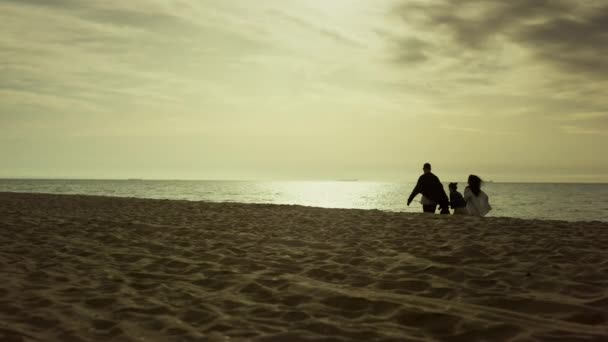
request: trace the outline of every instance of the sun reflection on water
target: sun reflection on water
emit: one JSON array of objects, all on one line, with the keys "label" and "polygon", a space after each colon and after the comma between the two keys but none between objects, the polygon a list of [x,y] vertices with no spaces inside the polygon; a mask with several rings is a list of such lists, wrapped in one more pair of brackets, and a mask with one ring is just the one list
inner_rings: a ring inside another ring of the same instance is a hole
[{"label": "sun reflection on water", "polygon": [[293,204],[334,208],[372,208],[376,207],[375,203],[380,198],[378,194],[390,190],[390,184],[373,182],[335,181],[304,181],[292,182],[272,182],[272,184],[268,184],[275,192],[275,203]]}]

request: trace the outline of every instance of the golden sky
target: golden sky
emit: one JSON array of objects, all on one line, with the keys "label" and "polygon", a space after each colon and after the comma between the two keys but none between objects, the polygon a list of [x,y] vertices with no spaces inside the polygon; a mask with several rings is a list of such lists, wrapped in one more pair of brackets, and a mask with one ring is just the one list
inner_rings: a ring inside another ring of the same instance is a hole
[{"label": "golden sky", "polygon": [[163,0],[97,1],[67,0],[1,0],[0,5],[0,177],[207,179],[330,179],[409,180],[419,174],[422,163],[429,161],[443,180],[463,180],[470,172],[498,181],[608,181],[608,95],[608,0],[588,1],[536,0]]}]

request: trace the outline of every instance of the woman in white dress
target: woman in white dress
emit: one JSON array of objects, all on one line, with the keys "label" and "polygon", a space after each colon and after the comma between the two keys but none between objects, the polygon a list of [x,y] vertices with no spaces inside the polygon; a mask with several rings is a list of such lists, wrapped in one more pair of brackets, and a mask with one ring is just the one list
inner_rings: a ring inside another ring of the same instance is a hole
[{"label": "woman in white dress", "polygon": [[470,215],[482,217],[488,214],[492,209],[487,194],[481,190],[482,180],[478,176],[474,175],[470,175],[468,179],[468,185],[464,191],[464,200],[467,202],[466,207],[469,214]]}]

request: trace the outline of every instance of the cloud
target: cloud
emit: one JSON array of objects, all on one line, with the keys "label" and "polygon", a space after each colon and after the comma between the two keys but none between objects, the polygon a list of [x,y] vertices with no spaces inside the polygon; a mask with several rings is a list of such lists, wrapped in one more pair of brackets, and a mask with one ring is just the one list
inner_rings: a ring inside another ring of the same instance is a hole
[{"label": "cloud", "polygon": [[[188,9],[170,8],[157,1],[128,3],[112,1],[46,1],[21,0],[0,2],[0,63],[4,74],[0,81],[0,126],[5,136],[46,135],[72,135],[87,131],[130,131],[129,126],[141,129],[166,120],[167,113],[176,116],[194,112],[190,108],[199,108],[204,101],[210,110],[222,98],[213,74],[218,74],[226,61],[238,57],[239,51],[262,51],[264,39],[254,39],[251,34],[216,25],[212,20],[196,22],[190,18]],[[234,53],[222,59],[214,50],[214,46],[221,45],[224,49]],[[132,124],[113,128],[113,123],[122,122],[125,117]]]},{"label": "cloud", "polygon": [[604,135],[608,134],[608,130],[593,128],[584,127],[573,125],[565,125],[560,127],[566,134],[577,135]]},{"label": "cloud", "polygon": [[[395,12],[404,22],[422,32],[430,32],[434,33],[427,40],[427,46],[420,45],[426,55],[449,53],[464,59],[468,55],[478,56],[493,50],[500,50],[507,44],[511,44],[527,51],[537,60],[551,65],[565,72],[584,73],[586,77],[602,78],[608,76],[608,59],[604,58],[608,53],[608,2],[575,1],[561,0],[512,0],[508,1],[496,0],[435,0],[426,2],[406,1],[395,8]],[[405,43],[405,48],[397,53],[398,55],[410,47]]]},{"label": "cloud", "polygon": [[[608,53],[608,3],[605,6],[570,18],[555,16],[551,18],[546,18],[544,22],[527,25],[523,26],[516,31],[514,35],[515,40],[524,44],[538,57],[559,67],[566,71],[581,72],[590,77],[608,77],[608,59],[604,58]],[[576,13],[575,8],[568,9]]]},{"label": "cloud", "polygon": [[470,127],[465,127],[445,124],[440,126],[442,129],[450,131],[466,133],[471,133],[477,135],[516,135],[520,134],[519,132],[502,130],[490,129],[485,129]]},{"label": "cloud", "polygon": [[575,112],[559,117],[554,120],[562,132],[571,135],[608,135],[608,111],[594,111],[590,112]]},{"label": "cloud", "polygon": [[297,25],[308,30],[314,31],[322,35],[339,43],[346,44],[355,47],[363,47],[363,44],[355,38],[351,37],[335,28],[329,27],[326,25],[320,24],[296,15],[280,10],[275,9],[267,11],[268,14],[281,18],[289,22]]},{"label": "cloud", "polygon": [[399,63],[412,64],[428,61],[429,57],[425,51],[425,50],[429,48],[429,44],[422,40],[415,38],[409,37],[407,38],[399,39],[398,43],[400,48],[401,53],[394,59]]},{"label": "cloud", "polygon": [[[432,101],[438,109],[447,113],[472,111],[483,117],[513,117],[520,121],[509,124],[533,126],[542,129],[573,133],[603,131],[608,129],[608,122],[595,114],[571,115],[575,113],[605,113],[608,109],[608,101],[603,93],[608,85],[608,28],[608,1],[529,0],[401,0],[390,12],[395,21],[392,30],[377,32],[390,43],[391,60],[406,78],[424,76],[424,82],[437,91]],[[561,126],[565,121],[575,122],[580,129],[569,127],[565,129]]]},{"label": "cloud", "polygon": [[[505,159],[500,150],[513,158],[562,157],[553,151],[564,149],[595,162],[591,152],[576,152],[589,140],[605,139],[596,132],[607,130],[605,90],[608,85],[602,57],[605,53],[605,2],[583,3],[567,1],[429,0],[337,1],[111,0],[0,0],[0,134],[25,142],[29,139],[82,136],[125,137],[159,137],[159,144],[184,134],[208,143],[216,139],[248,152],[252,137],[269,147],[292,139],[304,149],[312,143],[331,147],[338,141],[359,160],[395,160],[396,151],[426,140],[439,129],[445,136],[473,139],[482,133],[493,158]],[[407,158],[415,159],[431,150],[441,154],[446,142],[441,136]],[[201,155],[197,149],[185,143],[182,152]]]},{"label": "cloud", "polygon": [[[242,117],[270,111],[277,112],[324,104],[333,108],[349,103],[370,101],[374,107],[387,102],[368,90],[366,69],[355,58],[364,58],[364,48],[357,35],[325,17],[314,16],[315,11],[300,5],[287,6],[281,1],[270,1],[263,3],[182,0],[169,2],[160,0],[141,1],[9,0],[0,2],[0,64],[4,70],[0,82],[0,124],[3,128],[12,127],[11,135],[38,134],[72,134],[77,129],[55,130],[29,130],[35,121],[76,123],[75,116],[90,118],[90,124],[96,127],[111,126],[111,120],[129,118],[141,129],[139,122],[165,121],[167,116],[181,116],[185,123],[197,118],[203,127],[221,115]],[[353,64],[358,66],[357,73],[349,71]],[[357,92],[357,100],[352,100],[352,91]],[[350,56],[349,62],[343,59],[344,54]]]},{"label": "cloud", "polygon": [[608,110],[602,112],[598,111],[594,112],[579,112],[571,114],[568,115],[562,118],[560,118],[560,120],[565,121],[589,121],[604,120],[608,120]]},{"label": "cloud", "polygon": [[42,6],[48,8],[70,9],[81,8],[85,8],[89,7],[92,3],[75,0],[4,0],[5,3],[13,3],[18,5],[29,6]]}]

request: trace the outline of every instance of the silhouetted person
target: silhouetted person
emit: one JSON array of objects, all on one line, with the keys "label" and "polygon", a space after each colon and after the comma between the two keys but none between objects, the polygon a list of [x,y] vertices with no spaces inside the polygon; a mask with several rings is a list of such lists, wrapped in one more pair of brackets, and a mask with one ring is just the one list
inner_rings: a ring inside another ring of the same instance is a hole
[{"label": "silhouetted person", "polygon": [[416,185],[408,199],[407,203],[408,207],[417,194],[422,194],[422,198],[421,202],[425,213],[435,213],[438,204],[442,214],[449,214],[449,201],[442,184],[437,176],[431,172],[431,166],[429,163],[425,163],[423,167],[424,174],[420,176]]},{"label": "silhouetted person", "polygon": [[474,216],[478,216],[482,217],[492,210],[487,194],[481,190],[482,180],[478,176],[474,175],[470,175],[468,179],[468,186],[464,192],[464,198],[466,202],[466,207],[469,214]]},{"label": "silhouetted person", "polygon": [[468,214],[466,207],[466,202],[463,197],[461,193],[457,191],[457,183],[449,183],[450,197],[450,206],[454,211],[454,215],[464,215]]}]

